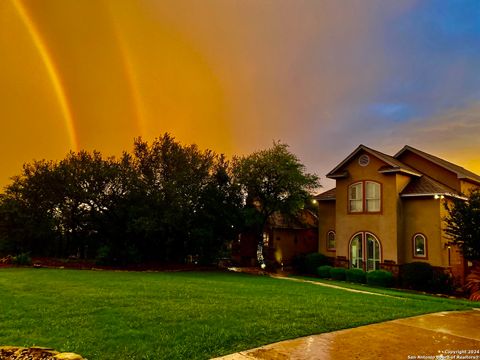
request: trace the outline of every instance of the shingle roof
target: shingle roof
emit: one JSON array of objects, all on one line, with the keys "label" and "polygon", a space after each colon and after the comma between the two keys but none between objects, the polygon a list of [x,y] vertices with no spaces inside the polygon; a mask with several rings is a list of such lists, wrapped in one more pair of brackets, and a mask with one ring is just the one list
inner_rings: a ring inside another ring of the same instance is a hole
[{"label": "shingle roof", "polygon": [[423,177],[412,179],[408,184],[401,193],[401,196],[406,197],[410,196],[433,195],[440,195],[460,197],[461,195],[455,190],[425,175],[421,176]]},{"label": "shingle roof", "polygon": [[335,200],[336,198],[336,188],[334,188],[319,194],[314,197],[317,201],[324,201]]},{"label": "shingle roof", "polygon": [[421,176],[421,173],[420,173],[407,165],[403,163],[399,160],[391,156],[370,148],[364,145],[359,145],[353,152],[331,171],[325,176],[332,178],[346,176],[346,173],[338,173],[347,162],[359,152],[362,150],[378,158],[388,165],[383,167],[380,170],[383,172],[405,172],[415,176]]},{"label": "shingle roof", "polygon": [[399,151],[395,156],[395,159],[399,157],[406,151],[410,151],[452,172],[456,174],[459,179],[466,179],[471,180],[479,184],[480,184],[480,176],[462,167],[430,154],[424,152],[407,145]]},{"label": "shingle roof", "polygon": [[268,225],[273,228],[294,229],[303,229],[316,228],[318,225],[318,219],[316,215],[312,212],[308,210],[302,210],[296,215],[289,215],[276,212],[271,215],[268,220]]}]

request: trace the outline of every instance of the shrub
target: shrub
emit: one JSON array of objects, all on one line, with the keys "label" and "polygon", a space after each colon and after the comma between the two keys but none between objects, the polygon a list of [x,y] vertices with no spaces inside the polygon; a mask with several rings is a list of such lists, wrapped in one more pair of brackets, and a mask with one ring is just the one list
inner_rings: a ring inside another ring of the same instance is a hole
[{"label": "shrub", "polygon": [[32,262],[31,258],[28,253],[21,253],[14,257],[13,256],[12,263],[16,265],[28,266],[32,264]]},{"label": "shrub", "polygon": [[401,283],[404,288],[421,291],[441,293],[451,293],[453,290],[453,281],[452,277],[441,269],[437,269],[431,266],[430,264],[422,262],[414,262],[403,265],[401,269]]},{"label": "shrub", "polygon": [[328,257],[322,254],[318,253],[310,253],[308,254],[301,254],[294,257],[292,261],[292,265],[297,272],[305,274],[316,274],[319,266],[325,265],[329,265],[329,261]]},{"label": "shrub", "polygon": [[330,275],[332,279],[344,281],[346,278],[346,269],[342,268],[332,268],[330,271]]},{"label": "shrub", "polygon": [[401,279],[402,287],[409,289],[425,291],[429,290],[431,280],[433,279],[433,268],[430,264],[422,262],[414,262],[403,265],[401,268]]},{"label": "shrub", "polygon": [[328,265],[324,265],[317,268],[317,275],[321,278],[330,278],[331,276],[331,271],[332,267]]},{"label": "shrub", "polygon": [[352,282],[357,283],[361,283],[365,284],[366,282],[366,274],[363,270],[359,269],[349,269],[347,270],[346,271],[346,280]]},{"label": "shrub", "polygon": [[403,265],[401,268],[401,279],[402,287],[409,289],[427,291],[429,287],[431,279],[433,278],[433,268],[430,264],[422,262],[414,262]]},{"label": "shrub", "polygon": [[372,271],[367,273],[367,283],[368,285],[384,287],[389,287],[393,286],[394,282],[394,278],[392,273],[387,271],[381,270],[375,270],[377,271]]}]

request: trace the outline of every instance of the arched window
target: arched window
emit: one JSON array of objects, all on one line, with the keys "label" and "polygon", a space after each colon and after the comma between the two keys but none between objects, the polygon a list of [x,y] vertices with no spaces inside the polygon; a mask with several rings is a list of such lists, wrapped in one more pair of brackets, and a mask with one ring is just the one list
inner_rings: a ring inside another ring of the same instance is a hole
[{"label": "arched window", "polygon": [[363,269],[367,271],[376,270],[380,269],[381,257],[381,247],[380,242],[373,234],[366,232],[362,232],[354,235],[350,243],[350,264],[351,268],[356,268]]},{"label": "arched window", "polygon": [[366,236],[367,259],[366,264],[366,271],[374,270],[378,270],[379,269],[380,261],[380,245],[378,240],[371,234],[367,233]]},{"label": "arched window", "polygon": [[413,240],[413,256],[415,257],[422,258],[426,258],[427,256],[427,241],[426,237],[422,234],[415,234]]},{"label": "arched window", "polygon": [[352,239],[350,249],[351,268],[358,268],[362,269],[363,267],[363,254],[362,247],[363,243],[362,238],[362,234],[358,234]]},{"label": "arched window", "polygon": [[335,239],[335,232],[333,231],[329,231],[327,234],[327,244],[326,244],[328,252],[329,251],[335,251],[336,246]]},{"label": "arched window", "polygon": [[348,188],[348,209],[350,213],[364,213],[362,212],[372,213],[381,212],[381,184],[377,182],[371,181],[362,181],[350,185]]}]

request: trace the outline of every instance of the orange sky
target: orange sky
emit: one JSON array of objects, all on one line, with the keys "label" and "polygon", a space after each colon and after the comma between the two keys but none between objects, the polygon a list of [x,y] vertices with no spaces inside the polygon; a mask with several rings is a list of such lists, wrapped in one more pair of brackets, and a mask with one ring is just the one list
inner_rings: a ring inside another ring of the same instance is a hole
[{"label": "orange sky", "polygon": [[[365,2],[352,0],[346,5],[336,1],[234,0],[140,0],[93,0],[75,1],[53,0],[5,0],[0,3],[0,150],[0,185],[6,184],[9,177],[19,173],[23,163],[36,159],[60,159],[71,149],[98,149],[108,156],[130,149],[135,136],[149,139],[169,131],[178,139],[232,155],[245,153],[270,146],[273,140],[286,141],[307,166],[322,177],[361,142],[392,155],[406,143],[463,165],[479,174],[480,88],[469,88],[462,79],[478,62],[477,52],[473,53],[475,64],[461,54],[431,75],[438,80],[427,89],[433,96],[425,97],[425,88],[390,87],[401,82],[391,76],[401,74],[400,79],[416,78],[407,57],[399,66],[397,52],[419,54],[424,44],[403,45],[409,48],[393,47],[391,39],[412,35],[382,32],[396,21],[400,30],[407,16],[424,12],[414,0],[386,6],[380,1]],[[459,83],[465,94],[457,103],[437,100],[455,98],[447,91],[450,83],[454,94]],[[444,56],[441,50],[431,56]],[[392,92],[392,99],[383,98]],[[413,28],[421,34],[426,30]]]}]

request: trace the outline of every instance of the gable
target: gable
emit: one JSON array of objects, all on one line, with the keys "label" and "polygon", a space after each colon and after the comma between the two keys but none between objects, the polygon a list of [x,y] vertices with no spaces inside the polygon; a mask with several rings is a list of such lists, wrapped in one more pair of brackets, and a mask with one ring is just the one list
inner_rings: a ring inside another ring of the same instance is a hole
[{"label": "gable", "polygon": [[403,173],[414,176],[421,176],[421,174],[395,158],[367,147],[364,145],[360,145],[338,165],[325,176],[334,179],[345,178],[349,176],[349,166],[370,167],[370,172],[372,168],[381,173]]}]

